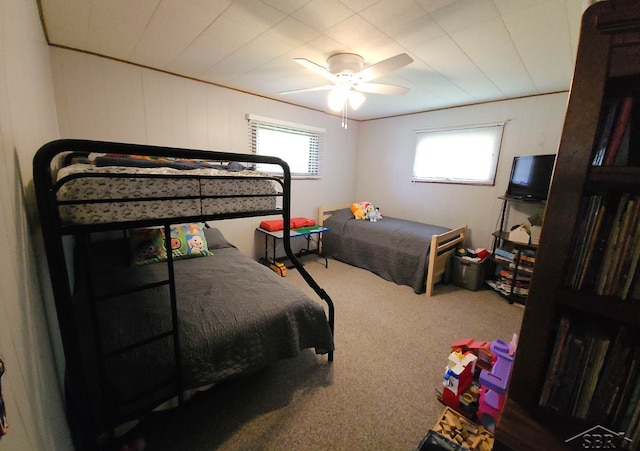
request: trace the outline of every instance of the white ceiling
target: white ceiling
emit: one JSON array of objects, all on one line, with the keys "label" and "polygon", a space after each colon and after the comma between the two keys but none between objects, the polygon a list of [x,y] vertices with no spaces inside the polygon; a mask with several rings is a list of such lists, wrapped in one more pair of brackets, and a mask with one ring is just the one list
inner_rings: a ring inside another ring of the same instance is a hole
[{"label": "white ceiling", "polygon": [[326,91],[282,95],[278,92],[324,85],[326,79],[294,62],[294,58],[305,58],[324,66],[331,54],[348,52],[362,55],[367,66],[405,51],[414,59],[413,63],[375,81],[408,87],[411,91],[401,96],[368,94],[365,104],[356,112],[349,112],[350,118],[363,120],[496,100],[569,90],[584,0],[39,0],[46,32],[50,44],[89,52],[327,112]]}]

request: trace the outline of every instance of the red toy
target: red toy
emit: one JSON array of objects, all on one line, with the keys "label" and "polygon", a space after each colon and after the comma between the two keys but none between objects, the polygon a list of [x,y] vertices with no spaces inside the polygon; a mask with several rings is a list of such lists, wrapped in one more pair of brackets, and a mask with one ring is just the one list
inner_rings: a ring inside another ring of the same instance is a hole
[{"label": "red toy", "polygon": [[479,341],[470,338],[456,341],[451,346],[451,350],[454,351],[460,349],[462,353],[471,352],[477,356],[478,360],[476,364],[479,368],[487,371],[491,371],[495,358],[491,350],[491,342]]},{"label": "red toy", "polygon": [[[315,226],[317,222],[313,219],[301,217],[295,218],[290,218],[290,228],[293,229]],[[284,223],[282,219],[278,220],[265,220],[260,223],[260,228],[271,232],[281,230],[284,228]]]},{"label": "red toy", "polygon": [[470,386],[474,376],[475,370],[475,364],[478,358],[471,352],[462,353],[457,350],[450,354],[448,363],[443,382],[444,386],[442,396],[442,401],[447,405],[456,410],[459,408],[461,396],[465,393]]}]

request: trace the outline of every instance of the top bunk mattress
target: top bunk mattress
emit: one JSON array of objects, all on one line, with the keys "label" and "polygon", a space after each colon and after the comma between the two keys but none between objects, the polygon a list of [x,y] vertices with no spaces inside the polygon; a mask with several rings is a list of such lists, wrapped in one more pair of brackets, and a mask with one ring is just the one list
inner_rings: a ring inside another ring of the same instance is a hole
[{"label": "top bunk mattress", "polygon": [[225,165],[203,160],[174,159],[118,155],[90,154],[86,162],[70,164],[59,169],[55,177],[55,187],[61,223],[65,225],[85,225],[178,217],[272,211],[277,209],[279,186],[276,177],[254,171],[238,163]]}]

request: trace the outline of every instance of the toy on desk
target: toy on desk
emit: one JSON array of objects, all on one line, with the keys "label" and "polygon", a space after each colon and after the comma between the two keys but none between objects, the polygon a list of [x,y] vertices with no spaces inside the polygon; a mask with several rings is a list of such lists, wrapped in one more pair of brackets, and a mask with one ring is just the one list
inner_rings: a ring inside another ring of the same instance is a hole
[{"label": "toy on desk", "polygon": [[481,424],[492,432],[500,416],[505,400],[510,376],[517,345],[517,334],[514,334],[510,343],[500,340],[496,340],[491,343],[491,350],[495,356],[493,367],[490,371],[482,370],[479,377],[480,389],[480,395],[478,413],[478,418]]},{"label": "toy on desk", "polygon": [[[316,225],[316,221],[314,219],[302,217],[290,218],[290,229],[298,229],[298,228],[314,226]],[[277,220],[265,220],[260,223],[260,228],[270,232],[278,231],[284,229],[284,222],[281,218]]]}]

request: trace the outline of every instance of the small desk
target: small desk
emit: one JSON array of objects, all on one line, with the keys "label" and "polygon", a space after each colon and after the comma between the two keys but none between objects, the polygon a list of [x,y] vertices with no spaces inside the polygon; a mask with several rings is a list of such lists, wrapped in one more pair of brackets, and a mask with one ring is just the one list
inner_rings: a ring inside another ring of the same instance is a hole
[{"label": "small desk", "polygon": [[[322,233],[328,232],[332,229],[325,227],[315,226],[296,229],[290,229],[290,237],[303,237],[307,240],[306,247],[300,250],[295,256],[299,257],[310,254],[315,254],[319,255],[319,242]],[[265,260],[269,261],[269,237],[272,237],[272,257],[271,261],[276,261],[276,246],[277,240],[282,240],[284,236],[284,230],[272,231],[268,231],[259,227],[255,230],[265,235]],[[310,249],[310,244],[313,240],[316,244],[316,249]],[[328,268],[328,261],[326,257],[323,257],[325,261],[325,268]],[[318,235],[317,240],[312,239],[314,235]]]}]

